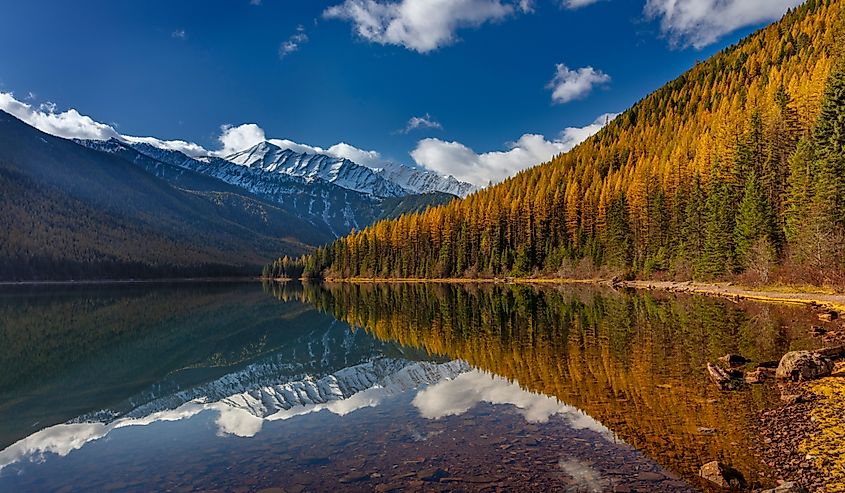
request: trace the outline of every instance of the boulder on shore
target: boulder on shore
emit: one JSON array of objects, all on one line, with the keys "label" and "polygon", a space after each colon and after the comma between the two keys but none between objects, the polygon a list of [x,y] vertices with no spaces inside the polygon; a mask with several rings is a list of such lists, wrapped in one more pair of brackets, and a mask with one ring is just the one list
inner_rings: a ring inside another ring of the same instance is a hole
[{"label": "boulder on shore", "polygon": [[700,469],[699,476],[711,483],[725,489],[744,489],[746,486],[746,480],[740,472],[718,461],[712,461],[703,465]]},{"label": "boulder on shore", "polygon": [[828,358],[817,353],[808,351],[794,351],[785,354],[782,358],[776,371],[776,378],[796,382],[813,380],[827,376],[831,374],[835,364]]}]

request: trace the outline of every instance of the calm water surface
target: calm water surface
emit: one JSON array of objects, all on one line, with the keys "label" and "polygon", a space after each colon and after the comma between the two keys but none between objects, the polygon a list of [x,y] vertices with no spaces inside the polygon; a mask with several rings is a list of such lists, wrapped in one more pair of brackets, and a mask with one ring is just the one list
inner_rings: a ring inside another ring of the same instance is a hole
[{"label": "calm water surface", "polygon": [[754,413],[777,402],[778,392],[765,385],[726,395],[707,384],[704,363],[728,352],[738,352],[757,361],[776,359],[786,350],[814,346],[806,332],[813,314],[806,310],[679,295],[619,292],[589,287],[514,287],[486,285],[339,285],[182,284],[12,288],[0,289],[0,492],[197,491],[445,491],[696,491],[702,488],[695,474],[702,463],[716,459],[731,463],[753,481],[768,484],[767,472],[748,450],[755,440]]}]

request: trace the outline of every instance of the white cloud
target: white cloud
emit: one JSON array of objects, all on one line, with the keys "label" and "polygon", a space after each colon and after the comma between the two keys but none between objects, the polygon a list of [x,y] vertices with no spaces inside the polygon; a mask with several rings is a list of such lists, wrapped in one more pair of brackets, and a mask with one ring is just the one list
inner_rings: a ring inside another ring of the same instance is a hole
[{"label": "white cloud", "polygon": [[246,149],[266,140],[265,131],[255,123],[249,123],[236,126],[228,125],[221,126],[221,134],[218,138],[221,148],[216,154],[222,156],[226,156]]},{"label": "white cloud", "polygon": [[267,139],[267,141],[283,149],[289,149],[298,153],[321,154],[326,154],[326,150],[318,146],[310,146],[312,145],[298,143],[288,139]]},{"label": "white cloud", "polygon": [[224,157],[249,148],[259,143],[267,141],[283,149],[289,149],[297,153],[323,154],[348,159],[359,164],[372,167],[377,167],[385,163],[380,153],[373,150],[364,150],[343,142],[331,146],[327,148],[298,143],[288,139],[267,138],[265,131],[259,125],[252,123],[235,126],[229,125],[221,126],[222,132],[218,138],[221,148],[213,154]]},{"label": "white cloud", "polygon": [[430,114],[427,113],[423,116],[415,116],[409,119],[405,127],[397,132],[406,134],[417,129],[435,129],[442,130],[443,126],[439,122],[432,118]]},{"label": "white cloud", "polygon": [[518,10],[527,12],[531,10],[531,0],[523,0],[513,3],[501,0],[346,0],[341,4],[325,9],[324,17],[350,21],[359,36],[371,42],[387,45],[398,45],[420,53],[425,53],[453,43],[457,40],[457,30],[464,28],[476,28],[487,22],[499,21],[513,14]]},{"label": "white cloud", "polygon": [[17,100],[12,93],[0,92],[0,110],[4,110],[28,124],[46,133],[59,137],[71,139],[82,139],[105,140],[113,138],[132,143],[144,142],[158,147],[180,151],[192,156],[206,155],[210,153],[200,145],[180,140],[164,140],[152,137],[138,137],[120,134],[110,125],[98,122],[72,108],[59,113],[55,104],[51,102],[42,103],[37,108],[32,105]]},{"label": "white cloud", "polygon": [[346,143],[342,142],[329,147],[325,153],[334,156],[347,159],[362,165],[373,167],[377,167],[385,163],[380,153],[373,150],[363,150]]},{"label": "white cloud", "polygon": [[460,180],[469,182],[479,186],[485,186],[489,181],[497,182],[521,170],[542,162],[564,150],[559,143],[547,141],[542,135],[532,134],[525,134],[506,151],[497,151],[478,154],[470,148],[461,143],[444,141],[434,138],[421,139],[411,154],[416,163],[432,171],[446,175],[451,175]]},{"label": "white cloud", "polygon": [[111,126],[97,122],[86,115],[82,115],[74,108],[63,112],[56,112],[55,103],[45,103],[36,108],[29,104],[17,100],[12,93],[0,92],[0,108],[16,117],[46,133],[57,136],[67,138],[94,139],[105,140],[119,137],[118,132]]},{"label": "white cloud", "polygon": [[599,116],[590,124],[583,127],[566,127],[560,134],[558,141],[563,144],[563,147],[567,150],[571,149],[599,131],[619,114],[615,113],[607,113]]},{"label": "white cloud", "polygon": [[575,9],[584,7],[598,2],[602,0],[563,0],[562,6],[568,9]]},{"label": "white cloud", "polygon": [[489,181],[498,182],[522,170],[549,160],[556,155],[569,150],[602,128],[616,114],[606,114],[599,117],[592,123],[584,127],[569,127],[562,131],[556,140],[550,141],[538,134],[524,134],[505,151],[496,151],[479,154],[460,142],[449,142],[434,138],[420,140],[411,155],[418,165],[443,175],[451,175],[460,180],[469,182],[479,186],[485,186]]},{"label": "white cloud", "polygon": [[682,47],[691,46],[700,49],[716,41],[724,35],[744,27],[774,21],[781,17],[788,9],[802,4],[805,0],[647,0],[645,7],[645,14],[652,19],[660,18],[661,30],[669,39],[672,44]]},{"label": "white cloud", "polygon": [[153,137],[139,137],[120,135],[121,139],[131,143],[145,143],[158,148],[172,150],[181,152],[189,156],[195,157],[200,156],[206,156],[210,154],[208,150],[198,144],[181,140],[164,140]]},{"label": "white cloud", "polygon": [[171,33],[171,37],[175,38],[176,39],[181,39],[183,40],[187,38],[187,32],[183,29],[177,29]]},{"label": "white cloud", "polygon": [[519,10],[526,13],[533,13],[534,11],[534,1],[532,0],[519,0],[518,7],[519,5]]},{"label": "white cloud", "polygon": [[586,97],[592,90],[595,86],[605,84],[611,80],[610,76],[590,66],[572,70],[563,64],[557,64],[555,74],[552,80],[546,85],[547,89],[552,89],[552,102],[561,104]]},{"label": "white cloud", "polygon": [[326,149],[320,147],[297,143],[287,139],[268,139],[263,129],[255,123],[249,123],[236,126],[224,125],[218,138],[220,149],[213,152],[196,143],[182,140],[165,140],[153,137],[140,137],[120,134],[113,126],[98,122],[74,109],[58,112],[55,104],[50,102],[40,104],[36,109],[33,105],[17,100],[12,93],[0,92],[0,109],[7,112],[46,133],[63,138],[78,139],[107,140],[113,138],[132,143],[145,143],[160,148],[179,151],[193,157],[211,155],[224,157],[252,146],[266,140],[284,149],[289,149],[301,153],[324,154],[347,159],[366,166],[377,167],[386,163],[380,153],[373,150],[364,150],[343,142],[333,145]]},{"label": "white cloud", "polygon": [[115,429],[139,426],[145,426],[160,422],[171,422],[186,419],[196,415],[207,409],[223,408],[220,404],[207,405],[199,402],[192,401],[182,405],[175,409],[158,412],[139,418],[120,418],[108,424],[98,423],[71,423],[54,425],[38,431],[0,451],[0,472],[9,465],[26,460],[34,462],[42,462],[46,454],[54,454],[63,457],[76,450],[80,449],[87,444],[105,437]]},{"label": "white cloud", "polygon": [[280,45],[279,52],[279,57],[283,58],[289,54],[299,50],[300,46],[305,43],[308,42],[309,38],[305,31],[304,26],[300,25],[296,28],[296,32]]}]

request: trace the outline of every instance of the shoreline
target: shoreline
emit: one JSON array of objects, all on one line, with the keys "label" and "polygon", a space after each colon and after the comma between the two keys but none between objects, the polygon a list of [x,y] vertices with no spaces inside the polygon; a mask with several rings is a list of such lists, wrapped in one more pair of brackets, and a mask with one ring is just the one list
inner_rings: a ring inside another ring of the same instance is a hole
[{"label": "shoreline", "polygon": [[827,308],[839,311],[845,311],[845,294],[823,292],[818,287],[819,292],[805,291],[800,286],[766,286],[759,288],[736,285],[730,282],[662,281],[633,280],[629,281],[596,278],[592,279],[546,278],[457,278],[435,279],[400,278],[328,278],[323,281],[329,283],[384,284],[418,284],[427,283],[450,284],[466,284],[559,285],[577,284],[600,285],[616,288],[628,288],[641,290],[664,291],[706,295],[737,300],[746,300],[772,303],[801,304]]},{"label": "shoreline", "polygon": [[256,277],[199,277],[195,278],[177,278],[143,279],[110,279],[88,280],[53,280],[31,281],[0,281],[0,287],[31,286],[51,286],[94,285],[125,284],[143,284],[166,283],[202,283],[219,282],[224,283],[247,282],[252,282],[260,279]]},{"label": "shoreline", "polygon": [[[731,299],[775,303],[800,304],[826,308],[845,312],[845,293],[839,294],[823,292],[822,288],[791,286],[766,286],[758,288],[736,285],[730,282],[665,281],[632,280],[628,281],[600,278],[442,278],[435,279],[414,278],[327,278],[321,281],[330,284],[500,284],[521,285],[569,285],[576,284],[606,286],[614,288],[618,288],[698,294]],[[269,279],[258,276],[247,276],[243,277],[206,277],[139,279],[51,280],[25,281],[0,281],[0,287],[53,286],[177,283],[216,283],[259,282],[268,281],[277,282],[306,281],[302,280],[277,278]]]}]

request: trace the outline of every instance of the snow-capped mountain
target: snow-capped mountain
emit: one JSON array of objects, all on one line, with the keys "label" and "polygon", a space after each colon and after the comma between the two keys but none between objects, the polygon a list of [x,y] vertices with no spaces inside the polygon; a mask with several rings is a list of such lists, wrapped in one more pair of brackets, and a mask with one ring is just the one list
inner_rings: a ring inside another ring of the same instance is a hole
[{"label": "snow-capped mountain", "polygon": [[371,169],[346,159],[319,154],[298,153],[289,149],[283,149],[269,142],[262,142],[247,149],[225,157],[226,161],[253,169],[258,169],[268,172],[300,177],[309,181],[320,180],[351,190],[380,197],[402,197],[412,192],[381,176]]},{"label": "snow-capped mountain", "polygon": [[246,150],[227,156],[225,160],[241,165],[251,167],[260,167],[266,171],[282,173],[312,180],[318,178],[345,188],[382,197],[398,197],[410,194],[421,194],[439,192],[464,197],[478,189],[474,185],[460,181],[452,176],[443,176],[427,170],[418,169],[396,163],[387,163],[378,168],[361,165],[350,160],[321,154],[307,154],[281,148],[269,142],[262,142]]},{"label": "snow-capped mountain", "polygon": [[[216,178],[224,182],[244,189],[251,193],[293,209],[294,213],[321,227],[326,224],[333,237],[343,235],[353,228],[361,228],[380,218],[421,209],[428,205],[436,205],[449,201],[454,194],[441,192],[418,195],[382,178],[365,167],[344,159],[336,182],[330,182],[319,176],[306,177],[289,174],[277,168],[239,164],[217,157],[192,158],[178,151],[163,149],[144,143],[130,144],[135,150],[154,159]],[[378,193],[366,193],[338,185],[353,179],[356,175],[360,177],[359,183],[376,183],[370,190]],[[396,197],[379,195],[378,190],[403,191]],[[255,157],[259,152],[259,145],[253,147]],[[319,155],[327,161],[335,158]],[[248,162],[247,158],[241,157],[240,162]],[[303,157],[314,155],[297,154]]]},{"label": "snow-capped mountain", "polygon": [[388,163],[375,170],[381,176],[407,190],[417,193],[441,192],[463,197],[478,190],[476,186],[466,182],[462,182],[451,176],[443,176],[430,171],[414,168],[396,163]]},{"label": "snow-capped mountain", "polygon": [[[321,243],[346,234],[353,228],[359,229],[381,218],[447,202],[454,195],[438,194],[417,195],[382,177],[369,168],[327,156],[299,154],[283,150],[271,144],[254,146],[251,160],[244,156],[237,156],[239,163],[212,156],[193,158],[174,150],[164,149],[145,143],[129,143],[114,139],[106,140],[76,140],[78,144],[103,152],[116,155],[182,189],[220,192],[241,191],[276,204],[285,211],[309,223],[315,230],[329,235]],[[356,187],[367,192],[352,189],[352,183],[358,183]],[[267,158],[267,163],[257,157],[261,154]],[[273,156],[279,159],[273,164]]]},{"label": "snow-capped mountain", "polygon": [[195,159],[177,151],[163,149],[144,143],[130,144],[135,150],[154,159],[212,177],[284,206],[299,216],[322,228],[327,228],[336,237],[347,233],[350,229],[365,226],[381,216],[381,197],[337,186],[318,177],[308,180],[303,177],[277,172],[271,172],[259,167],[246,166],[215,157]]}]

